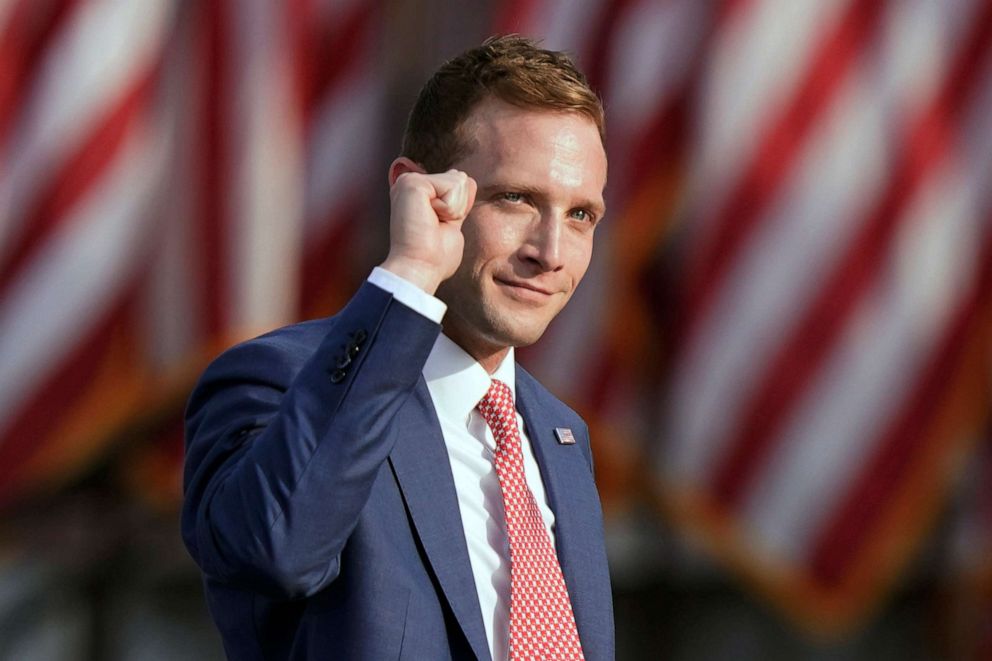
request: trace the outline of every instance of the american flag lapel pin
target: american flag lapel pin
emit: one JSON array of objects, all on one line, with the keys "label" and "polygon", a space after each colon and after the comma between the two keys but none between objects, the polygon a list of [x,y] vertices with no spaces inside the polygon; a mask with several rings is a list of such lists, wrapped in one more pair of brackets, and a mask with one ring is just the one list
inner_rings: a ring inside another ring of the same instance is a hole
[{"label": "american flag lapel pin", "polygon": [[559,444],[564,445],[572,445],[576,443],[574,436],[570,428],[555,428],[554,432]]}]

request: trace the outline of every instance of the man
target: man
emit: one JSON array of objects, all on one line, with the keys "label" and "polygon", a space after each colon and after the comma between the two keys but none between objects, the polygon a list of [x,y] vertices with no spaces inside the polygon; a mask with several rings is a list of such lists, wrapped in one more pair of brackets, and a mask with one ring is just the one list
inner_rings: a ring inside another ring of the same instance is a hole
[{"label": "man", "polygon": [[208,603],[231,659],[439,659],[612,658],[614,649],[611,595],[587,430],[581,419],[514,364],[513,347],[534,343],[571,296],[589,264],[595,227],[603,215],[606,171],[601,103],[568,59],[517,37],[495,38],[444,65],[426,85],[411,113],[401,156],[390,166],[391,204],[389,256],[337,316],[287,327],[230,349],[208,368],[189,401],[183,530],[185,542],[204,574]]}]

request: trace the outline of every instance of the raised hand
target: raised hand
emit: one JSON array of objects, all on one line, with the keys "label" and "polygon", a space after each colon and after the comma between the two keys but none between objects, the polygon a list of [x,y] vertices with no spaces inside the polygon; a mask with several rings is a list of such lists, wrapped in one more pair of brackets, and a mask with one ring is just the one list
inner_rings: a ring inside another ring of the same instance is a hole
[{"label": "raised hand", "polygon": [[476,182],[464,172],[455,170],[434,174],[423,173],[410,159],[401,158],[394,162],[391,172],[390,248],[388,256],[381,266],[406,279],[433,295],[439,284],[454,273],[461,261],[464,242],[460,227],[475,202]]}]

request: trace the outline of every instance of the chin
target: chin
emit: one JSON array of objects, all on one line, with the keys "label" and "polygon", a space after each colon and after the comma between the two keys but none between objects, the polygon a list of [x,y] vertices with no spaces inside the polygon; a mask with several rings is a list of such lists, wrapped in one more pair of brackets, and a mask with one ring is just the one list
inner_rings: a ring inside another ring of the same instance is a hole
[{"label": "chin", "polygon": [[534,344],[542,337],[549,323],[538,323],[521,326],[519,318],[511,318],[503,320],[505,322],[493,328],[492,338],[501,346],[511,347],[522,347]]}]

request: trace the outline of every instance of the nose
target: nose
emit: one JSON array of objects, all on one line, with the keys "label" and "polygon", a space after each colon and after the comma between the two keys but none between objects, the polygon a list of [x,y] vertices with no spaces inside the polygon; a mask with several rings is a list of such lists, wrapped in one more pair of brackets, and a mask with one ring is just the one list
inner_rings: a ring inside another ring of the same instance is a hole
[{"label": "nose", "polygon": [[529,235],[522,248],[522,255],[525,261],[535,264],[544,272],[551,272],[560,270],[564,267],[562,251],[562,239],[563,223],[550,214],[544,212],[531,227]]}]

